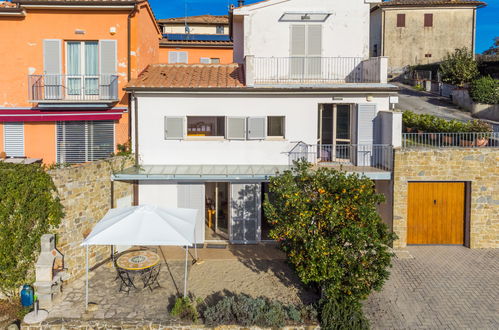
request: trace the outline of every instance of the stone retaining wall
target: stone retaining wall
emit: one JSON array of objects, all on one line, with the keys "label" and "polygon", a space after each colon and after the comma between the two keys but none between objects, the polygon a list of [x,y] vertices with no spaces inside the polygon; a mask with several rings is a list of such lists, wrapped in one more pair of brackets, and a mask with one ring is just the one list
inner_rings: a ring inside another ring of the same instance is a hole
[{"label": "stone retaining wall", "polygon": [[[67,168],[55,169],[48,172],[52,177],[63,205],[65,215],[57,231],[56,240],[57,249],[64,255],[64,261],[71,281],[83,275],[85,271],[85,249],[80,246],[84,238],[111,207],[111,176],[113,171],[132,166],[134,161],[125,157],[116,157],[114,158],[75,166]],[[106,246],[91,246],[89,250],[89,265],[93,266],[110,256],[110,248]],[[132,184],[121,182],[114,182],[114,204],[118,199],[133,195]]]},{"label": "stone retaining wall", "polygon": [[[141,329],[145,330],[154,329],[182,330],[205,329],[214,329],[200,325],[186,325],[174,324],[151,321],[123,321],[101,320],[92,320],[88,321],[82,320],[54,320],[44,322],[38,325],[33,325],[21,324],[21,330],[55,330],[78,329]],[[297,326],[283,327],[282,330],[318,330],[321,328],[316,325],[310,325],[308,326]],[[221,330],[257,330],[262,328],[254,327],[226,326],[222,326],[215,328]]]},{"label": "stone retaining wall", "polygon": [[407,215],[408,181],[471,181],[470,238],[470,248],[499,248],[499,148],[443,148],[441,149],[404,149],[395,151],[394,172],[394,217],[393,230],[400,237],[394,244],[394,248],[405,248],[407,244]]}]

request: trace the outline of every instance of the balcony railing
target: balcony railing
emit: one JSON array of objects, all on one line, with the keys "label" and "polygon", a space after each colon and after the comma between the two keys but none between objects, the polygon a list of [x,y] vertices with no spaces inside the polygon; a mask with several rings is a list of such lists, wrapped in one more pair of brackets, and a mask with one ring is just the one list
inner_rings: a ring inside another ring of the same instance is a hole
[{"label": "balcony railing", "polygon": [[499,132],[481,133],[469,132],[471,133],[403,133],[402,144],[402,148],[441,148],[456,147],[469,148],[488,147],[499,148]]},{"label": "balcony railing", "polygon": [[37,103],[62,103],[93,102],[104,102],[109,103],[118,101],[118,75],[28,75],[29,98],[30,102]]},{"label": "balcony railing", "polygon": [[389,145],[347,144],[339,144],[335,145],[327,144],[312,145],[299,142],[289,153],[289,160],[292,165],[294,161],[305,160],[316,165],[329,166],[343,166],[345,170],[359,171],[376,170],[391,171],[393,163],[393,147]]},{"label": "balcony railing", "polygon": [[387,76],[387,67],[386,58],[382,57],[371,58],[366,60],[360,57],[260,57],[246,56],[246,76],[249,84],[259,85],[274,84],[331,84],[354,83],[381,83],[386,82]]}]

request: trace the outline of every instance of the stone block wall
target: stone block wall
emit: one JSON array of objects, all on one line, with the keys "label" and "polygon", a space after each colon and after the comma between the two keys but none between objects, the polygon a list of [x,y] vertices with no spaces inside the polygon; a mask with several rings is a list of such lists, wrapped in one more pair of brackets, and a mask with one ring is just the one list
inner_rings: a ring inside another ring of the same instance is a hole
[{"label": "stone block wall", "polygon": [[466,181],[471,182],[470,235],[470,248],[499,248],[499,148],[442,148],[440,149],[400,149],[395,151],[394,170],[394,207],[393,230],[400,237],[394,244],[394,248],[405,248],[407,244],[407,217],[408,181]]},{"label": "stone block wall", "polygon": [[[67,168],[56,169],[49,171],[55,185],[64,208],[65,215],[56,233],[56,247],[64,256],[64,261],[71,281],[85,274],[85,248],[79,245],[111,207],[111,176],[114,171],[133,166],[133,161],[125,157],[116,157],[114,158],[75,166]],[[110,256],[110,246],[90,246],[89,251],[89,263],[90,267],[97,264]],[[133,195],[133,184],[122,182],[114,182],[114,206],[118,199]]]}]

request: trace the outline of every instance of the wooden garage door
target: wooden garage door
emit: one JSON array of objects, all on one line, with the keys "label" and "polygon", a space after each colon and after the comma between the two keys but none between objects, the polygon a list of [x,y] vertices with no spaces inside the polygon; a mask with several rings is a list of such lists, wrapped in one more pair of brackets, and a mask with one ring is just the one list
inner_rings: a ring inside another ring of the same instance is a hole
[{"label": "wooden garage door", "polygon": [[409,184],[408,199],[408,244],[449,244],[464,245],[464,240],[465,195],[465,183],[461,182],[414,182]]}]

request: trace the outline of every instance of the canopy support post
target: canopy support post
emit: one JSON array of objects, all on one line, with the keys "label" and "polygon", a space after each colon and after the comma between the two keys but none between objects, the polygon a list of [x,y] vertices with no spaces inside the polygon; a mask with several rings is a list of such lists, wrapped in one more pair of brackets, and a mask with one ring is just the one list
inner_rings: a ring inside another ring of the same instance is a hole
[{"label": "canopy support post", "polygon": [[89,309],[88,308],[88,294],[89,288],[88,290],[89,284],[89,268],[88,251],[88,245],[86,245],[86,288],[85,305],[85,310]]},{"label": "canopy support post", "polygon": [[188,260],[188,246],[185,247],[186,252],[185,257],[185,264],[184,281],[184,298],[188,297],[187,296],[187,278]]}]

